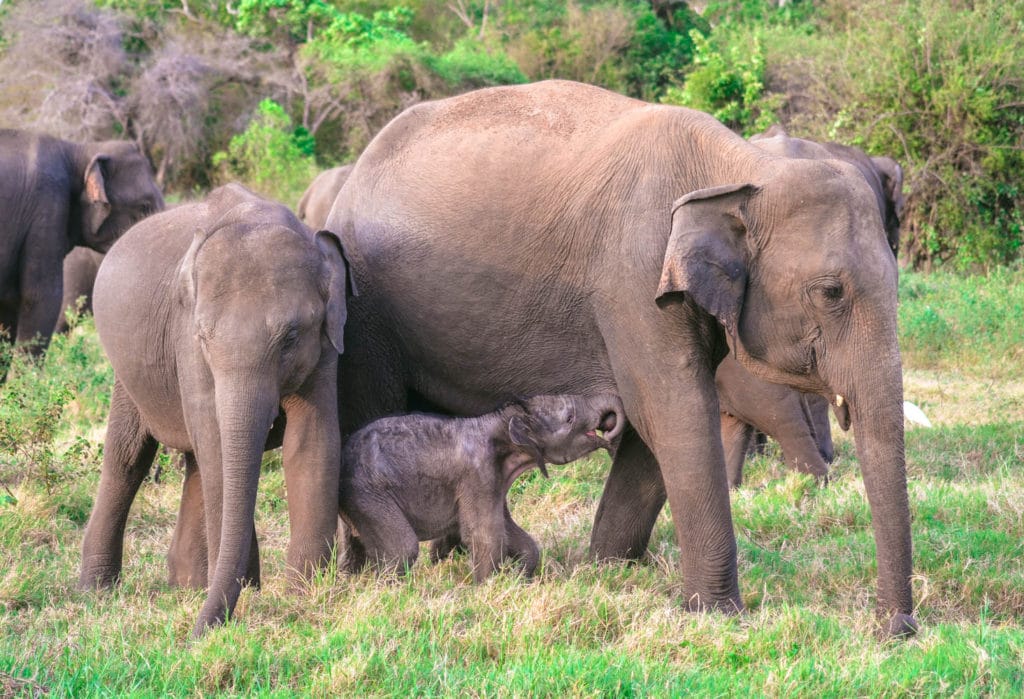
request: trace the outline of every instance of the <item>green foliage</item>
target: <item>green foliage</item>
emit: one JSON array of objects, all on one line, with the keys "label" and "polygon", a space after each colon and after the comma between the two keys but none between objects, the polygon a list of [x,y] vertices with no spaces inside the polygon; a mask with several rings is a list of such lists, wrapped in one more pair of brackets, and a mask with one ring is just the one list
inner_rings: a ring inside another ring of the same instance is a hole
[{"label": "green foliage", "polygon": [[452,49],[443,55],[435,57],[428,57],[427,63],[436,74],[449,85],[467,88],[475,88],[493,85],[525,83],[527,79],[515,62],[501,51],[490,51],[478,41],[467,37],[458,41]]},{"label": "green foliage", "polygon": [[685,106],[708,112],[731,128],[748,135],[764,130],[777,120],[776,110],[781,104],[779,97],[765,93],[765,58],[758,32],[742,32],[727,35],[723,42],[725,49],[718,49],[711,39],[703,37],[697,30],[691,30],[690,34],[695,50],[693,70],[688,73],[683,88],[670,87],[661,99],[663,103]]},{"label": "green foliage", "polygon": [[899,283],[900,304],[898,308],[901,347],[906,359],[918,367],[953,369],[1018,378],[1021,364],[1024,360],[1024,269],[1018,269],[998,268],[986,275],[959,276],[946,272],[902,274]]},{"label": "green foliage", "polygon": [[699,15],[686,6],[672,10],[669,22],[664,21],[655,14],[649,2],[636,3],[635,11],[636,22],[632,39],[623,59],[626,65],[627,93],[646,100],[658,100],[669,86],[680,81],[685,70],[693,61],[694,47],[693,30],[705,36],[711,32],[710,25]]},{"label": "green foliage", "polygon": [[280,105],[270,99],[261,101],[253,118],[244,132],[232,138],[227,150],[213,155],[213,165],[220,168],[222,182],[237,180],[244,182],[263,195],[285,202],[296,201],[317,172],[313,151],[315,144],[306,130],[294,128],[290,118]]}]

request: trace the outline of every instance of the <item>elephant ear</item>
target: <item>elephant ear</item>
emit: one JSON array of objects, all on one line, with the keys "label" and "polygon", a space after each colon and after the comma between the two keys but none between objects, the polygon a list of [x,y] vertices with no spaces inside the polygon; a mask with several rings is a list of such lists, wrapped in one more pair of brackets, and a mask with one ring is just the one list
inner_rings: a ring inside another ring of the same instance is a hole
[{"label": "elephant ear", "polygon": [[516,446],[527,452],[536,463],[546,478],[548,475],[542,450],[537,440],[533,423],[527,416],[513,415],[509,420],[508,428],[510,441]]},{"label": "elephant ear", "polygon": [[899,251],[899,232],[900,220],[904,206],[903,187],[904,174],[902,168],[893,158],[884,157],[871,157],[872,162],[881,179],[886,198],[887,218],[885,224],[888,241],[895,254]]},{"label": "elephant ear", "polygon": [[85,210],[85,227],[84,234],[87,244],[92,243],[102,225],[111,212],[111,204],[107,195],[105,178],[103,169],[110,159],[106,154],[96,154],[91,160],[85,170],[81,200]]},{"label": "elephant ear", "polygon": [[191,244],[183,258],[178,276],[180,295],[179,299],[184,306],[191,309],[195,307],[196,297],[195,264],[197,255],[201,247],[213,232],[201,229],[196,231]]},{"label": "elephant ear", "polygon": [[721,322],[731,336],[735,334],[747,280],[748,254],[744,208],[746,203],[758,189],[752,184],[732,184],[694,191],[675,201],[672,214],[672,230],[665,253],[661,278],[656,298],[663,303],[667,294],[681,292],[687,294],[702,308]]},{"label": "elephant ear", "polygon": [[327,269],[326,290],[327,301],[326,316],[326,331],[329,339],[339,354],[344,353],[344,327],[347,317],[347,299],[351,296],[357,296],[358,292],[351,271],[350,263],[340,238],[330,230],[320,230],[315,237],[317,246],[324,257]]}]

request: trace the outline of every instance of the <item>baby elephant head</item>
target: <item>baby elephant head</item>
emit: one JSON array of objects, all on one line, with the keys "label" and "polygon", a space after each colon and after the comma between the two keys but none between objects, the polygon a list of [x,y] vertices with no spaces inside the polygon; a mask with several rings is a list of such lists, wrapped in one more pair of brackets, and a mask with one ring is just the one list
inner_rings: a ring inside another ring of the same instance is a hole
[{"label": "baby elephant head", "polygon": [[612,443],[621,433],[625,425],[624,411],[619,396],[612,394],[599,394],[594,396],[576,395],[545,395],[533,397],[521,402],[522,413],[511,416],[509,423],[509,433],[512,443],[530,453],[544,471],[544,463],[565,464],[580,458],[600,448],[610,448]]}]

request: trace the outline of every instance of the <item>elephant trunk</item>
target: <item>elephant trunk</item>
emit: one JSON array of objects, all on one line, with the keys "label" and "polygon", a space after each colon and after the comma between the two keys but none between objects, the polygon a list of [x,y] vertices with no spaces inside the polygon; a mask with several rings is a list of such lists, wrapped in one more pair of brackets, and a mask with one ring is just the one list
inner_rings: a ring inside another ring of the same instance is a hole
[{"label": "elephant trunk", "polygon": [[889,352],[857,352],[862,356],[889,357],[865,369],[852,384],[850,394],[838,402],[849,402],[857,452],[872,516],[878,571],[878,611],[890,635],[909,635],[916,632],[918,626],[912,615],[913,609],[911,585],[912,565],[912,547],[905,461],[901,364],[894,331]]},{"label": "elephant trunk", "polygon": [[199,638],[208,627],[219,625],[234,611],[247,570],[251,548],[256,496],[262,455],[270,428],[277,413],[278,403],[276,391],[249,381],[241,388],[224,389],[219,385],[216,392],[216,411],[220,430],[223,495],[221,538],[216,566],[209,585],[208,595],[193,631],[193,638]]}]

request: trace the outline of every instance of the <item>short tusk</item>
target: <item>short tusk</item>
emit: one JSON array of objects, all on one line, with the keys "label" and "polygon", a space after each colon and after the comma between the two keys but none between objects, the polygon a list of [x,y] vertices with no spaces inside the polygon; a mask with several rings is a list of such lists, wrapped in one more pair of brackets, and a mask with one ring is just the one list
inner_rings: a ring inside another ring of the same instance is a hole
[{"label": "short tusk", "polygon": [[844,403],[844,399],[842,395],[836,394],[835,398],[835,402],[837,407],[842,407]]}]

